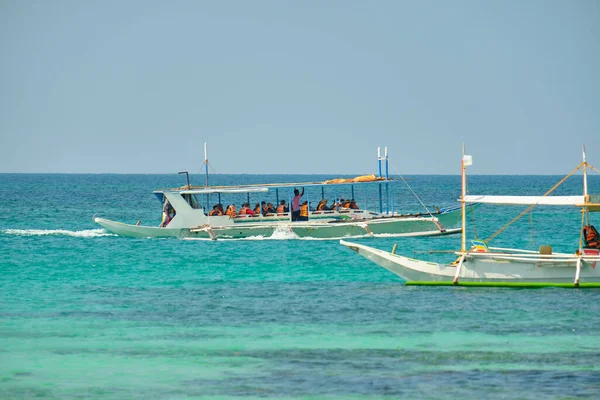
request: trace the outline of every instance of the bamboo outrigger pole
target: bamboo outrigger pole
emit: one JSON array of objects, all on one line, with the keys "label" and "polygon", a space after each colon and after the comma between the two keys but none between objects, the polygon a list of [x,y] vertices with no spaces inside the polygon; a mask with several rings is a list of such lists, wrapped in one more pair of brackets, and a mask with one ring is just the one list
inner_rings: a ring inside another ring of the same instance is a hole
[{"label": "bamboo outrigger pole", "polygon": [[[462,228],[461,249],[461,253],[453,282],[454,285],[458,284],[458,282],[463,263],[465,259],[466,255],[466,204],[465,200],[466,192],[466,167],[467,165],[465,153],[465,146],[463,142],[462,156],[461,161],[461,168],[462,204]],[[468,164],[471,165],[470,158]]]}]

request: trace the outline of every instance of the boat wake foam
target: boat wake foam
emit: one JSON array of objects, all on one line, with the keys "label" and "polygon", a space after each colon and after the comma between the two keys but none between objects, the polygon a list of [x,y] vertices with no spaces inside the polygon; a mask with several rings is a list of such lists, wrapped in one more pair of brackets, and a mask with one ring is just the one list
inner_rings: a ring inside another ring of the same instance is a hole
[{"label": "boat wake foam", "polygon": [[1,231],[0,232],[5,235],[26,236],[47,236],[51,235],[66,236],[86,238],[100,237],[109,236],[118,236],[110,233],[103,229],[92,229],[88,230],[74,231],[62,229],[6,229]]},{"label": "boat wake foam", "polygon": [[[354,239],[368,237],[378,237],[378,235],[363,235],[349,236],[325,238],[305,237],[300,237],[292,232],[282,232],[280,233],[274,232],[274,234],[266,237],[261,235],[245,237],[246,238],[218,237],[217,241],[257,241],[280,240],[289,240],[312,241],[334,241],[342,239]],[[196,241],[215,241],[209,238],[198,238],[184,237],[183,240]]]},{"label": "boat wake foam", "polygon": [[269,239],[274,240],[280,240],[299,239],[298,235],[292,231],[291,227],[287,226],[283,225],[285,226],[279,226],[275,229],[273,233],[269,238]]}]

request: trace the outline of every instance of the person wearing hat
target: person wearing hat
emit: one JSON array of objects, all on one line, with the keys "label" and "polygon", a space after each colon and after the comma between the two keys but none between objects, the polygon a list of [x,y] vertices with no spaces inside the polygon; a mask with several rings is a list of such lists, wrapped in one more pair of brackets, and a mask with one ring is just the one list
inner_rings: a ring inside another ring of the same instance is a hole
[{"label": "person wearing hat", "polygon": [[321,211],[328,210],[330,209],[327,207],[327,199],[323,198],[318,204],[317,209],[317,211]]}]

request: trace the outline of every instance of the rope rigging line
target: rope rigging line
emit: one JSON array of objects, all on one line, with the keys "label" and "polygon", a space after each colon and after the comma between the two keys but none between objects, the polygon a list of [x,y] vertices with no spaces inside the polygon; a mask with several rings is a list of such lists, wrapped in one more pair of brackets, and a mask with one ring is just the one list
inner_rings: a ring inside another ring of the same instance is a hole
[{"label": "rope rigging line", "polygon": [[[492,240],[512,224],[518,220],[534,208],[538,204],[532,204],[514,218],[508,223],[493,234],[485,240],[488,244]],[[586,162],[582,162],[573,170],[556,184],[541,197],[544,197],[550,194],[572,175],[582,167]]]},{"label": "rope rigging line", "polygon": [[214,169],[212,165],[209,163],[207,163],[209,167],[213,174],[217,174],[217,173]]},{"label": "rope rigging line", "polygon": [[[401,175],[393,163],[388,159],[389,163],[401,179],[406,185],[415,197],[433,219],[436,219],[427,207],[418,196],[410,186],[403,176]],[[439,225],[440,224],[435,224],[442,229]]]},{"label": "rope rigging line", "polygon": [[[217,174],[217,173],[214,169],[210,163],[205,163],[209,165],[210,170],[213,174]],[[200,167],[202,168],[198,170],[197,174],[201,175],[202,174],[206,171],[203,170],[203,167]],[[204,162],[203,165],[205,164]]]}]

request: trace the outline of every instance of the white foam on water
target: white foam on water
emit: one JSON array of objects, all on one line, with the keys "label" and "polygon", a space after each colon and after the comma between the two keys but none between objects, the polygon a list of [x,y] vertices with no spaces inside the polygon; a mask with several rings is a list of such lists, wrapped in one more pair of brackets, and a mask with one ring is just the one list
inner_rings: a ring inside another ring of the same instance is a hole
[{"label": "white foam on water", "polygon": [[[416,237],[429,236],[436,236],[437,231],[410,233],[389,233],[369,234],[367,233],[359,235],[347,235],[336,237],[319,238],[313,237],[300,237],[288,226],[283,225],[276,228],[271,236],[266,237],[259,235],[242,238],[224,237],[219,236],[216,241],[252,241],[275,240],[292,240],[315,241],[328,241],[344,239],[369,238],[369,237],[382,238]],[[195,238],[187,237],[182,240],[209,241],[213,241],[211,238]]]},{"label": "white foam on water", "polygon": [[269,239],[274,240],[281,240],[300,239],[300,238],[297,234],[292,231],[291,227],[285,225],[281,225],[276,227],[273,233],[269,238]]},{"label": "white foam on water", "polygon": [[272,239],[270,237],[266,237],[259,235],[256,236],[251,236],[243,238],[223,237],[219,237],[218,236],[216,240],[214,240],[210,238],[192,237],[185,237],[181,239],[185,240],[194,241],[259,241]]},{"label": "white foam on water", "polygon": [[62,229],[6,229],[1,232],[7,235],[28,236],[41,236],[58,235],[76,237],[87,238],[109,236],[117,236],[114,234],[109,233],[105,230],[100,228],[100,229],[83,230],[79,231],[74,231]]}]

